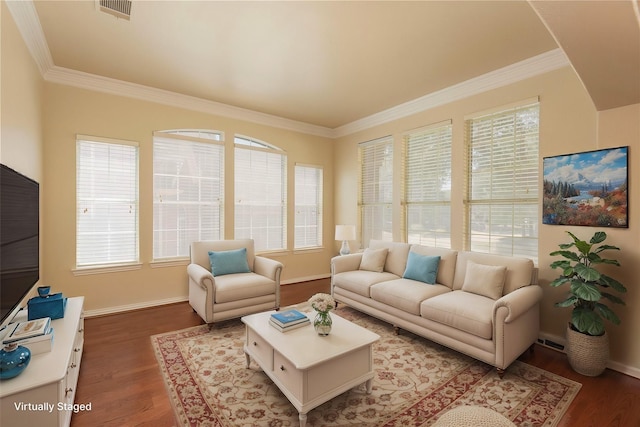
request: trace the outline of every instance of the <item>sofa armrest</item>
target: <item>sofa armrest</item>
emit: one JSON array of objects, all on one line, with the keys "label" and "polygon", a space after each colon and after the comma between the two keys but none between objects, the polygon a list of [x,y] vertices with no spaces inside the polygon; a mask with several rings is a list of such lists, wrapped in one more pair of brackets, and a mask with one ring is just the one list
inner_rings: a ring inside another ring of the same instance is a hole
[{"label": "sofa armrest", "polygon": [[187,272],[190,280],[197,284],[205,290],[206,290],[207,294],[213,296],[214,294],[215,280],[211,272],[198,264],[192,263],[187,266]]},{"label": "sofa armrest", "polygon": [[540,302],[543,296],[543,292],[540,286],[536,285],[531,285],[520,288],[505,295],[496,301],[493,308],[493,317],[495,322],[497,311],[502,307],[507,307],[508,313],[504,319],[505,323],[511,322]]},{"label": "sofa armrest", "polygon": [[331,260],[331,275],[333,275],[344,272],[358,270],[359,268],[363,253],[355,253],[351,254],[333,257]]},{"label": "sofa armrest", "polygon": [[254,273],[258,274],[262,276],[267,277],[275,281],[279,284],[280,279],[280,275],[283,268],[283,264],[275,260],[268,258],[260,256],[254,256]]}]

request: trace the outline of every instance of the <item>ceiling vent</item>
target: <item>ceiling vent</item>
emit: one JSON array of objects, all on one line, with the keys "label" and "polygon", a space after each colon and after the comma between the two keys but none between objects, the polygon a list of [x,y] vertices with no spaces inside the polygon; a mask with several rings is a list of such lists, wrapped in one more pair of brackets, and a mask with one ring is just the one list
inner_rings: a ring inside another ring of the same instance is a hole
[{"label": "ceiling vent", "polygon": [[132,1],[130,0],[99,0],[99,10],[101,11],[123,19],[130,20],[130,17]]}]

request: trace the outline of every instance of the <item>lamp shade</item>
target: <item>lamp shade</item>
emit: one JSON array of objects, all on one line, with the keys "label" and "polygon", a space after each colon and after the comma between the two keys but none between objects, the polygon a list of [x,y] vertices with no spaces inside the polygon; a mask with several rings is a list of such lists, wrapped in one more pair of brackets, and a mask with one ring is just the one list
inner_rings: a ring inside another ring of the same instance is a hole
[{"label": "lamp shade", "polygon": [[349,240],[356,240],[356,232],[355,225],[336,225],[335,236],[335,240],[342,240],[340,241]]}]

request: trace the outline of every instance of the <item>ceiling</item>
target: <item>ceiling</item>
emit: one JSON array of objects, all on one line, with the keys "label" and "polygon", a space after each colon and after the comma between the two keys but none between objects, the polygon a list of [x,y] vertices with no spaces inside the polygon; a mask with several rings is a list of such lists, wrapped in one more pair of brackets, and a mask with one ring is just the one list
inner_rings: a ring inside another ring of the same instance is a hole
[{"label": "ceiling", "polygon": [[[597,104],[606,108],[640,102],[640,40],[636,0],[583,2],[565,1],[384,1],[376,2],[326,1],[311,2],[185,1],[133,1],[130,21],[101,12],[94,1],[47,1],[33,1],[42,33],[41,49],[47,50],[54,68],[69,70],[166,91],[333,130],[374,114],[562,47]],[[624,76],[635,71],[635,75],[603,84],[616,61],[623,64],[614,71]],[[637,82],[638,94],[628,88]],[[611,90],[618,82],[622,89]]]}]

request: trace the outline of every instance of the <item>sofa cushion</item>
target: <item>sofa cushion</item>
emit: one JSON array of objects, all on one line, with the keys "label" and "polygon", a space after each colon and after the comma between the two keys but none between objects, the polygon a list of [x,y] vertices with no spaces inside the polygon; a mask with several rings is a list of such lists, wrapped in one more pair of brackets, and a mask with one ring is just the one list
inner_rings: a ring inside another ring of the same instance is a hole
[{"label": "sofa cushion", "polygon": [[385,272],[380,273],[363,270],[354,270],[335,274],[332,279],[333,286],[341,288],[369,298],[370,296],[370,287],[374,284],[390,280],[394,280],[399,278],[398,276],[391,273]]},{"label": "sofa cushion", "polygon": [[461,290],[466,274],[467,261],[470,260],[479,264],[505,266],[507,269],[503,291],[503,295],[508,294],[519,288],[530,285],[534,270],[533,260],[523,257],[507,256],[467,251],[460,251],[457,256],[453,290]]},{"label": "sofa cushion", "polygon": [[447,325],[485,339],[491,339],[493,328],[492,321],[494,300],[472,293],[461,291],[454,291],[440,295],[424,300],[420,305],[420,314],[423,318]]},{"label": "sofa cushion", "polygon": [[253,273],[239,273],[237,274],[231,274],[215,277],[215,303],[222,303],[266,295],[274,294],[276,285],[274,281],[266,277]]},{"label": "sofa cushion", "polygon": [[243,273],[247,273],[251,272],[248,265],[246,248],[240,248],[240,249],[221,251],[209,251],[208,253],[210,260],[212,273],[214,277],[230,274]]},{"label": "sofa cushion", "polygon": [[391,242],[371,239],[369,243],[369,248],[374,249],[387,248],[388,252],[385,264],[384,271],[392,273],[399,277],[403,275],[406,265],[408,253],[410,249],[410,245],[406,243],[396,242]]},{"label": "sofa cushion", "polygon": [[475,263],[469,260],[467,264],[465,279],[462,287],[462,291],[469,292],[484,296],[496,300],[502,296],[506,273],[506,267],[502,266],[494,266]]},{"label": "sofa cushion", "polygon": [[387,255],[389,249],[385,248],[376,249],[366,248],[363,253],[359,268],[360,270],[364,270],[376,272],[380,273],[383,272]]},{"label": "sofa cushion", "polygon": [[452,291],[448,287],[436,284],[429,284],[419,281],[402,278],[395,280],[387,281],[373,285],[370,289],[372,299],[415,315],[420,315],[420,304],[423,300]]},{"label": "sofa cushion", "polygon": [[447,286],[453,290],[454,274],[455,274],[456,262],[458,251],[450,249],[432,247],[415,244],[411,245],[410,252],[414,252],[421,255],[434,256],[439,256],[440,260],[437,274],[436,283]]},{"label": "sofa cushion", "polygon": [[433,256],[421,255],[415,252],[410,251],[408,255],[406,268],[403,275],[403,278],[415,280],[430,284],[435,284],[436,282],[438,267],[440,260],[440,256]]}]

